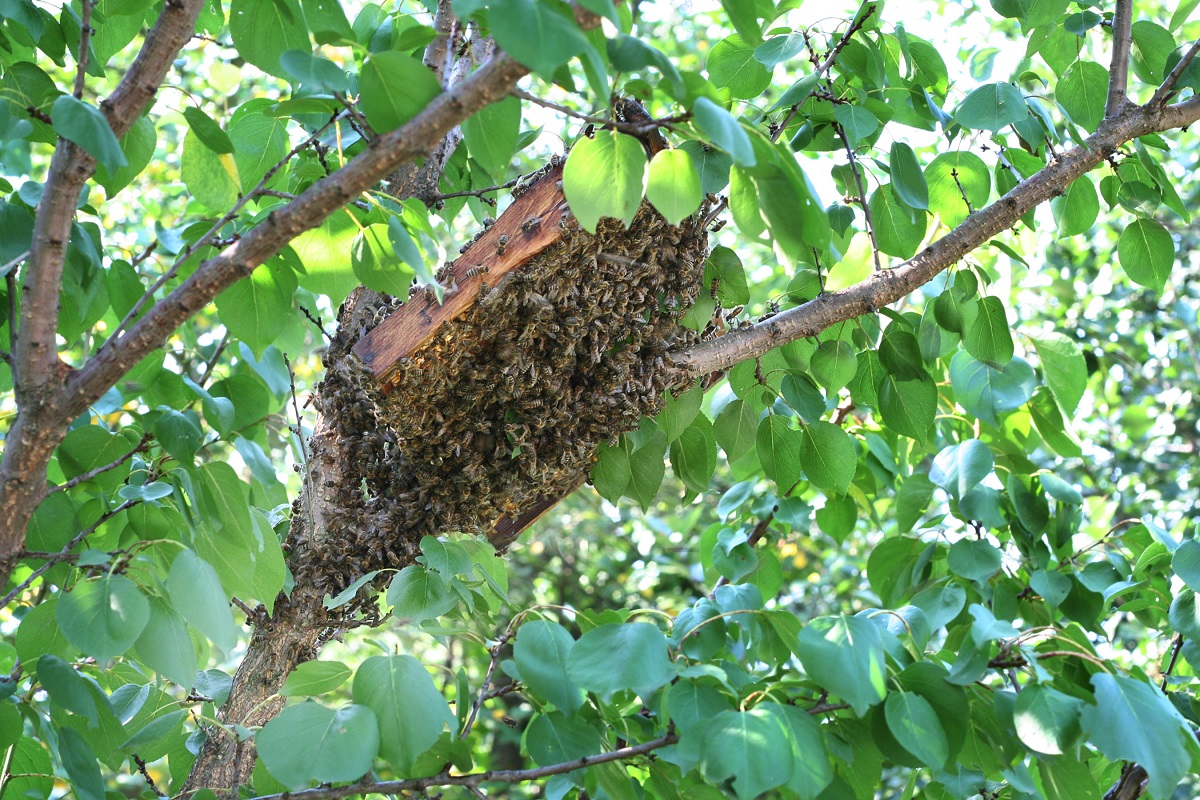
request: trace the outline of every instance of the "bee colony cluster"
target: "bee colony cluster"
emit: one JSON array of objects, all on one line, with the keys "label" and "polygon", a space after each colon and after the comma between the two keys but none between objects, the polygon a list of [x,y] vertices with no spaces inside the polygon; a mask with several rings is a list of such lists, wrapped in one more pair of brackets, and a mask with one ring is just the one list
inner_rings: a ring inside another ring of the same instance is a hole
[{"label": "bee colony cluster", "polygon": [[[333,529],[314,544],[319,580],[335,593],[367,571],[410,564],[421,536],[448,531],[488,531],[500,517],[517,515],[542,496],[565,494],[587,473],[597,445],[636,427],[641,416],[658,412],[674,376],[667,363],[667,352],[700,338],[677,323],[700,291],[706,249],[705,210],[674,228],[645,203],[627,229],[618,221],[602,219],[594,236],[582,230],[567,211],[539,223],[559,226],[555,242],[488,287],[486,271],[477,299],[463,315],[439,327],[430,340],[399,362],[386,394],[375,377],[349,352],[358,340],[401,304],[386,298],[355,315],[366,322],[359,326],[343,324],[327,355],[328,374],[318,393],[319,410],[336,426],[346,470],[334,492],[341,511]],[[431,293],[415,291],[408,304],[434,305]]]}]

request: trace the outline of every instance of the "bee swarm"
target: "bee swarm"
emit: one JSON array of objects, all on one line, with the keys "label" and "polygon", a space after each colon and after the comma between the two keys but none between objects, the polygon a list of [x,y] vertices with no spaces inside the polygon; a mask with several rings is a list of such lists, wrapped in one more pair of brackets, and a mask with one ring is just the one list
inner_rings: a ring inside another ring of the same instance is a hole
[{"label": "bee swarm", "polygon": [[[341,508],[334,527],[313,543],[312,576],[335,593],[368,571],[409,565],[421,536],[446,531],[488,531],[502,515],[515,516],[541,496],[567,493],[587,473],[597,445],[637,427],[640,417],[659,411],[675,374],[668,367],[667,352],[697,340],[700,335],[677,324],[700,291],[707,241],[704,210],[675,228],[645,203],[627,228],[610,218],[601,221],[594,236],[581,229],[568,213],[545,223],[560,226],[555,242],[486,289],[461,317],[440,326],[428,342],[399,362],[388,394],[350,350],[365,333],[402,304],[367,292],[374,304],[354,314],[364,325],[341,324],[326,358],[327,374],[317,394],[318,409],[334,425],[346,472],[332,492]],[[429,304],[422,292],[414,291],[410,304]]]}]

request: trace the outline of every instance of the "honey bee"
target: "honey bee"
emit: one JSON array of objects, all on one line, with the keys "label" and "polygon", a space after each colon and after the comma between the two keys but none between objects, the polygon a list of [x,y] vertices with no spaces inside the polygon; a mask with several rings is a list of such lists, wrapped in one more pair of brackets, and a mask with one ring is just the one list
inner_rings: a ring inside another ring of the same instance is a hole
[{"label": "honey bee", "polygon": [[502,255],[505,253],[509,240],[509,236],[506,234],[502,234],[498,239],[496,247],[496,255]]}]

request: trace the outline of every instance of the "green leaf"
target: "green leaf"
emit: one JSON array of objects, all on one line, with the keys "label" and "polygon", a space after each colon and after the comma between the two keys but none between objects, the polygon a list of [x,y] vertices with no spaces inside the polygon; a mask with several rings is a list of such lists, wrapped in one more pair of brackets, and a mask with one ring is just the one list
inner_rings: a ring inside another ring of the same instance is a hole
[{"label": "green leaf", "polygon": [[736,252],[729,248],[718,245],[712,249],[705,265],[704,284],[711,291],[715,279],[717,297],[723,306],[732,308],[749,302],[750,298],[744,267]]},{"label": "green leaf", "polygon": [[1141,218],[1135,220],[1121,231],[1117,245],[1118,256],[1122,267],[1130,279],[1161,294],[1171,273],[1175,258],[1175,246],[1171,235],[1161,223],[1151,219]]},{"label": "green leaf", "polygon": [[516,97],[508,97],[498,102],[485,106],[462,123],[463,136],[470,155],[498,184],[506,180],[508,169],[516,150],[521,118],[521,103]]},{"label": "green leaf", "polygon": [[956,399],[969,413],[994,426],[1002,415],[1021,407],[1033,396],[1037,384],[1033,370],[1022,358],[1012,358],[1001,371],[973,358],[964,351],[958,351],[951,360],[950,375]]},{"label": "green leaf", "polygon": [[1052,331],[1031,337],[1042,365],[1043,379],[1053,394],[1064,414],[1069,415],[1074,413],[1086,389],[1088,373],[1086,363],[1080,343],[1063,335]]},{"label": "green leaf", "polygon": [[232,207],[236,201],[241,188],[235,160],[229,155],[221,156],[208,149],[193,132],[189,131],[184,139],[181,161],[181,176],[189,194],[209,210],[220,213]]},{"label": "green leaf", "polygon": [[688,153],[680,149],[661,150],[650,162],[646,194],[647,199],[671,225],[678,226],[681,221],[695,213],[703,199],[700,176]]},{"label": "green leaf", "polygon": [[622,220],[627,226],[636,213],[641,203],[645,187],[646,161],[645,151],[638,139],[613,131],[599,131],[593,139],[584,138],[572,149],[563,173],[564,190],[572,212],[586,230],[593,234],[600,218],[606,216]]},{"label": "green leaf", "polygon": [[791,705],[783,705],[772,702],[759,703],[756,709],[774,715],[787,735],[792,752],[792,775],[786,785],[802,798],[815,798],[832,782],[834,775],[833,769],[825,743],[822,726],[803,710]]},{"label": "green leaf", "polygon": [[298,286],[297,274],[280,258],[276,257],[267,260],[253,271],[250,276],[236,283],[216,297],[215,303],[222,322],[231,334],[247,344],[257,357],[261,357],[266,348],[276,340],[289,323],[293,308],[293,296]]},{"label": "green leaf", "polygon": [[154,123],[149,117],[140,117],[120,139],[120,146],[126,157],[127,165],[112,172],[103,164],[97,164],[96,181],[103,187],[108,198],[112,198],[135,179],[147,166],[154,155],[156,144],[156,132]]},{"label": "green leaf", "polygon": [[933,482],[925,474],[917,473],[905,480],[897,494],[897,522],[900,533],[910,532],[927,510],[935,489]]},{"label": "green leaf", "polygon": [[665,472],[664,458],[668,448],[666,437],[660,432],[655,432],[649,440],[632,451],[629,458],[631,477],[630,484],[627,490],[628,495],[638,501],[643,510],[647,510],[660,488]]},{"label": "green leaf", "polygon": [[969,321],[963,334],[963,344],[968,353],[979,360],[1001,368],[1012,360],[1014,353],[1014,345],[1005,309],[1000,299],[994,296],[982,297],[977,306],[977,314]]},{"label": "green leaf", "polygon": [[892,691],[888,696],[885,705],[885,716],[889,730],[902,747],[931,769],[937,770],[945,767],[949,754],[949,745],[945,731],[932,705],[921,695],[904,691]]},{"label": "green leaf", "polygon": [[1141,80],[1151,85],[1159,85],[1166,76],[1165,64],[1168,56],[1176,47],[1175,39],[1168,30],[1153,22],[1145,19],[1140,19],[1133,22],[1131,29],[1132,39],[1131,62],[1135,75]]},{"label": "green leaf", "polygon": [[879,409],[885,423],[899,433],[921,442],[926,441],[936,415],[938,399],[937,388],[932,378],[927,377],[916,380],[897,380],[892,374],[885,374],[878,391]]},{"label": "green leaf", "polygon": [[281,68],[294,84],[302,84],[307,87],[345,94],[350,90],[350,82],[344,70],[332,61],[306,50],[295,49],[285,51],[280,58]]},{"label": "green leaf", "polygon": [[383,51],[370,54],[359,75],[360,102],[363,112],[373,129],[381,133],[400,127],[424,108],[441,90],[440,84],[432,72],[416,59],[397,51]]},{"label": "green leaf", "polygon": [[768,111],[772,112],[785,107],[794,107],[804,102],[818,86],[821,75],[815,72],[806,75],[797,80],[793,85],[786,90]]},{"label": "green leaf", "polygon": [[960,539],[952,545],[947,555],[947,565],[951,572],[969,580],[984,581],[999,571],[1002,565],[1002,556],[998,549],[985,540],[969,539]]},{"label": "green leaf", "polygon": [[111,710],[97,703],[98,694],[94,685],[76,671],[74,667],[54,655],[42,655],[37,661],[38,681],[46,692],[53,704],[87,720],[89,727],[95,727],[99,722],[101,709],[110,714]]},{"label": "green leaf", "polygon": [[1169,621],[1172,628],[1178,633],[1186,638],[1193,640],[1200,640],[1200,606],[1198,606],[1196,594],[1193,590],[1185,588],[1173,599],[1169,611]]},{"label": "green leaf", "polygon": [[705,732],[702,747],[702,769],[707,778],[717,784],[732,779],[734,791],[739,800],[750,800],[773,788],[784,785],[791,779],[794,769],[791,743],[777,716],[767,709],[756,708],[749,711],[723,711],[710,721]]},{"label": "green leaf", "polygon": [[836,617],[821,617],[813,620],[800,632],[796,651],[808,676],[820,686],[850,704],[856,714],[860,716],[885,698],[887,673],[882,639],[878,628],[867,618],[841,615]]},{"label": "green leaf", "polygon": [[308,25],[320,43],[335,43],[341,40],[353,42],[356,37],[339,0],[302,0],[302,5]]},{"label": "green leaf", "polygon": [[280,59],[285,51],[294,49],[311,51],[311,44],[303,13],[296,0],[232,0],[229,10],[229,29],[234,45],[245,60],[267,73],[279,77],[286,78]]},{"label": "green leaf", "polygon": [[525,746],[534,762],[542,766],[548,766],[582,758],[599,753],[602,748],[601,738],[598,730],[583,719],[571,719],[559,712],[538,714],[529,724],[524,737]]},{"label": "green leaf", "polygon": [[992,83],[975,88],[963,101],[954,112],[955,121],[966,128],[997,132],[1008,126],[1022,121],[1029,113],[1021,90],[1010,83]]},{"label": "green leaf", "polygon": [[732,97],[742,99],[756,98],[765,91],[770,82],[771,77],[767,68],[756,57],[756,46],[736,34],[716,43],[710,51],[707,64],[710,79],[715,87],[728,89]]},{"label": "green leaf", "polygon": [[253,581],[259,547],[246,495],[246,484],[228,464],[214,462],[192,472],[194,482],[199,486],[198,492],[204,521],[193,534],[193,546],[199,556],[215,568],[221,580],[226,596],[253,597],[255,593]]},{"label": "green leaf", "polygon": [[381,741],[380,754],[401,774],[409,772],[416,759],[436,743],[444,728],[454,724],[454,717],[445,699],[422,664],[411,655],[377,656],[369,658],[358,668],[353,685],[353,700],[375,711]]},{"label": "green leaf", "polygon": [[[871,214],[879,250],[884,253],[904,259],[911,258],[923,242],[926,230],[927,216],[924,211],[911,209],[895,201],[894,193],[898,194],[894,187],[890,192],[888,186],[879,187],[871,196],[868,205]],[[925,182],[922,177],[922,189]]]},{"label": "green leaf", "polygon": [[298,664],[288,676],[279,694],[283,696],[299,696],[323,694],[338,689],[352,674],[352,670],[340,661],[319,661],[315,660]]},{"label": "green leaf", "polygon": [[354,240],[360,229],[353,217],[344,212],[337,212],[329,216],[317,227],[302,233],[293,240],[291,245],[305,267],[305,273],[298,276],[301,286],[313,292],[328,295],[333,303],[338,304],[359,284],[353,270],[350,256]]},{"label": "green leaf", "polygon": [[[390,241],[390,226],[378,223],[365,227],[356,237],[351,250],[351,261],[355,276],[369,288],[403,298],[407,296],[416,272],[398,256]],[[393,217],[398,227],[403,231],[403,226]],[[416,257],[423,263],[418,253]]]},{"label": "green leaf", "polygon": [[77,145],[93,157],[111,174],[127,166],[128,162],[118,140],[104,115],[96,108],[70,95],[60,95],[51,108],[54,132]]},{"label": "green leaf", "polygon": [[759,11],[760,6],[753,0],[721,0],[721,5],[738,34],[747,42],[756,43],[761,39],[762,34],[758,19],[761,15]]},{"label": "green leaf", "polygon": [[929,199],[928,188],[924,174],[911,146],[902,142],[894,142],[891,148],[889,163],[892,178],[890,186],[897,199],[912,209],[925,210],[929,209]]},{"label": "green leaf", "polygon": [[1190,588],[1194,590],[1200,590],[1200,541],[1194,540],[1187,540],[1182,543],[1173,555],[1172,568],[1176,575]]},{"label": "green leaf", "polygon": [[1097,62],[1080,60],[1075,62],[1068,71],[1056,85],[1055,92],[1056,99],[1074,122],[1088,131],[1094,131],[1103,117],[1107,98],[1108,80],[1108,71]]},{"label": "green leaf", "polygon": [[425,535],[420,542],[423,562],[427,568],[435,571],[447,579],[456,575],[468,575],[472,569],[472,560],[464,544],[457,541],[439,539],[435,536]]},{"label": "green leaf", "polygon": [[125,652],[137,639],[149,620],[150,613],[148,601],[129,578],[118,574],[106,573],[99,578],[80,582],[72,590],[61,595],[57,606],[56,615],[59,627],[73,646],[103,663]]},{"label": "green leaf", "polygon": [[737,120],[726,110],[706,97],[701,97],[696,100],[692,110],[697,126],[712,142],[730,155],[737,166],[747,168],[755,166],[756,159],[753,147],[748,135]]},{"label": "green leaf", "polygon": [[832,396],[849,383],[857,372],[858,362],[856,350],[851,343],[839,340],[829,340],[821,343],[810,359],[810,370],[814,379]]},{"label": "green leaf", "polygon": [[961,443],[945,447],[936,456],[929,472],[929,479],[935,484],[946,490],[956,499],[960,499],[993,472],[994,460],[990,448],[983,442],[977,439],[971,439]]},{"label": "green leaf", "polygon": [[849,488],[858,464],[857,450],[852,439],[841,427],[826,421],[817,421],[805,427],[803,431],[804,438],[800,454],[805,473],[811,483],[829,495],[844,495]]},{"label": "green leaf", "polygon": [[233,154],[234,146],[228,135],[217,122],[200,109],[189,105],[182,113],[189,124],[189,128],[206,148],[217,154]]},{"label": "green leaf", "polygon": [[670,658],[665,637],[654,625],[639,623],[618,624],[610,623],[593,628],[576,641],[568,655],[568,675],[580,686],[599,695],[606,700],[616,691],[630,690],[647,699],[653,691],[671,680],[676,674],[675,666]]},{"label": "green leaf", "polygon": [[59,752],[73,791],[78,800],[106,800],[105,783],[94,753],[82,735],[74,729],[65,726],[59,729]]},{"label": "green leaf", "polygon": [[670,450],[671,462],[676,474],[687,487],[697,492],[708,491],[716,466],[717,448],[712,424],[705,415],[699,414],[671,445]]},{"label": "green leaf", "polygon": [[847,138],[851,147],[857,147],[879,130],[881,121],[867,109],[857,105],[849,104],[839,104],[834,107],[834,116]]},{"label": "green leaf", "polygon": [[369,772],[380,747],[380,730],[371,709],[363,705],[351,704],[336,711],[316,703],[310,702],[286,707],[255,735],[257,750],[271,776],[292,790],[307,788],[311,782],[354,782]]},{"label": "green leaf", "polygon": [[[110,433],[99,425],[85,425],[68,433],[58,451],[58,460],[66,479],[73,479],[93,469],[110,464],[129,453],[134,445],[120,435]],[[89,481],[106,492],[112,492],[124,482],[131,472],[127,465],[104,472]],[[63,539],[64,545],[70,536]]]},{"label": "green leaf", "polygon": [[134,646],[140,661],[163,676],[181,686],[190,688],[195,678],[198,665],[195,649],[187,625],[181,615],[167,603],[153,597],[150,601],[150,618]]},{"label": "green leaf", "polygon": [[806,441],[805,435],[799,431],[792,429],[789,420],[778,415],[770,414],[759,422],[756,435],[757,454],[767,477],[775,481],[781,492],[788,492],[802,477],[802,454]]},{"label": "green leaf", "polygon": [[597,460],[592,466],[590,475],[595,489],[602,497],[614,503],[627,492],[632,477],[629,454],[623,446],[612,446],[602,443],[597,450]]},{"label": "green leaf", "polygon": [[493,0],[488,18],[497,44],[531,70],[549,78],[556,69],[584,50],[589,44],[573,18],[546,3],[533,0]]},{"label": "green leaf", "polygon": [[755,49],[755,58],[768,68],[772,68],[796,56],[804,50],[805,46],[804,36],[799,33],[788,33],[783,35],[773,36],[769,38]]},{"label": "green leaf", "polygon": [[[248,191],[256,187],[272,169],[278,169],[277,165],[284,160],[291,146],[287,130],[288,119],[266,112],[272,109],[270,102],[263,98],[246,102],[236,110],[229,125],[229,136],[235,148],[234,159],[236,166],[235,177],[239,178],[243,190]],[[280,170],[268,182],[268,186],[280,180],[284,173]]]},{"label": "green leaf", "polygon": [[1094,185],[1090,177],[1083,175],[1068,187],[1063,195],[1052,199],[1051,208],[1060,237],[1068,237],[1087,232],[1095,222],[1099,212],[1099,199]]},{"label": "green leaf", "polygon": [[740,400],[734,400],[721,411],[714,422],[714,436],[716,441],[725,452],[728,460],[732,462],[737,460],[755,445],[759,421],[759,415],[750,404]]},{"label": "green leaf", "polygon": [[171,603],[187,622],[198,630],[226,654],[230,653],[237,642],[237,634],[228,600],[215,569],[189,549],[184,549],[173,561],[166,582]]},{"label": "green leaf", "polygon": [[419,565],[411,565],[401,570],[393,579],[386,592],[386,602],[393,607],[393,613],[396,617],[416,623],[441,616],[456,607],[459,597],[450,587],[445,579]]},{"label": "green leaf", "polygon": [[1052,755],[1062,754],[1073,749],[1081,736],[1080,715],[1085,704],[1082,700],[1062,693],[1051,687],[1035,684],[1024,689],[1015,699],[1014,720],[1017,734],[1025,745],[1034,751]]},{"label": "green leaf", "polygon": [[521,680],[533,694],[547,700],[569,717],[573,716],[583,704],[584,692],[568,674],[568,660],[574,641],[569,632],[560,625],[544,620],[535,620],[521,625],[513,651],[514,659],[520,672]]},{"label": "green leaf", "polygon": [[1149,791],[1152,796],[1164,798],[1170,795],[1187,772],[1191,762],[1189,745],[1193,740],[1191,726],[1156,686],[1130,677],[1100,672],[1090,676],[1097,703],[1084,705],[1082,712],[1082,726],[1089,740],[1109,759],[1135,761],[1143,767],[1149,776]]},{"label": "green leaf", "polygon": [[983,160],[971,152],[966,150],[940,154],[930,163],[925,172],[929,193],[929,210],[941,216],[943,222],[949,227],[955,227],[968,216],[968,201],[972,210],[978,210],[985,205],[990,195],[991,180],[989,171]]}]

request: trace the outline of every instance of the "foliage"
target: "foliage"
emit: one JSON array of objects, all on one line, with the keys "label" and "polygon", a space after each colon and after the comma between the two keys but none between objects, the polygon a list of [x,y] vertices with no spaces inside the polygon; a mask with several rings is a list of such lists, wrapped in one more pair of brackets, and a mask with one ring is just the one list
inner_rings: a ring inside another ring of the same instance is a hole
[{"label": "foliage", "polygon": [[[1046,798],[1191,796],[1199,764],[1200,550],[1195,527],[1198,274],[1189,214],[1197,195],[1185,126],[1198,118],[1195,3],[992,2],[987,8],[922,2],[920,20],[870,1],[835,18],[793,0],[727,0],[682,14],[670,4],[493,0],[406,4],[322,0],[83,0],[60,7],[0,1],[0,342],[4,606],[0,622],[0,796],[209,793],[322,798],[432,791],[599,797]],[[456,533],[425,537],[410,561],[324,593],[291,570],[321,503],[307,438],[320,423],[296,395],[314,389],[336,309],[358,284],[405,298],[414,277],[441,295],[436,268],[560,142],[571,144],[562,187],[581,226],[634,216],[644,198],[674,225],[719,194],[722,210],[696,307],[681,319],[706,339],[678,359],[690,379],[657,416],[600,447],[589,479],[502,560],[486,540]],[[612,113],[614,96],[639,99],[674,146],[648,157],[644,127]],[[402,170],[422,158],[433,185],[414,190]],[[293,659],[279,675],[260,666],[271,653]],[[132,96],[168,80],[150,109]],[[359,601],[385,585],[373,615]]]}]

